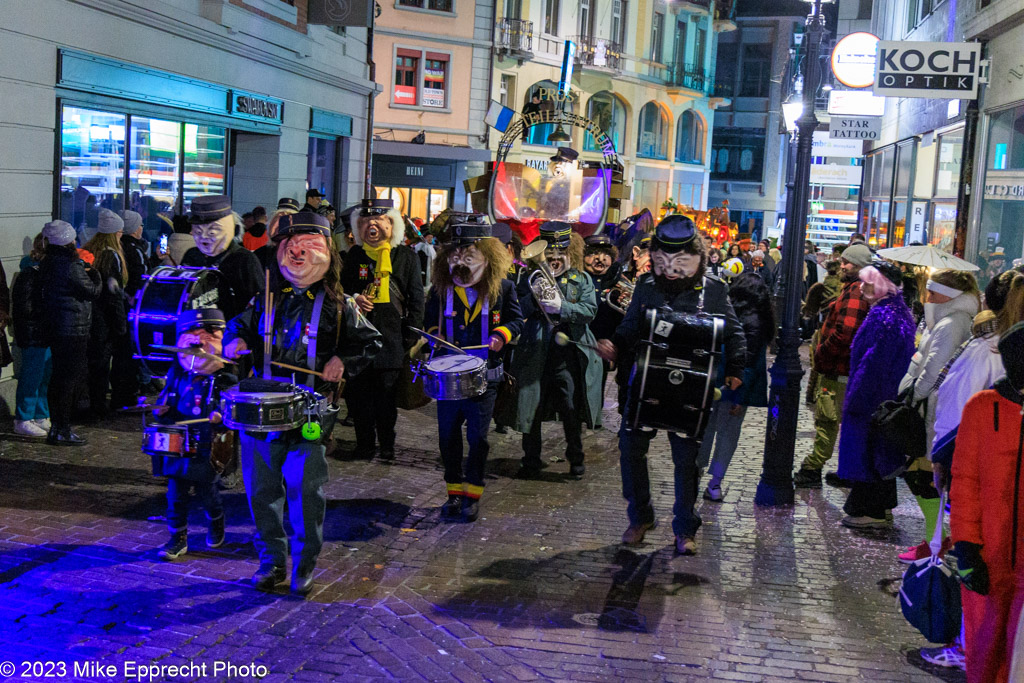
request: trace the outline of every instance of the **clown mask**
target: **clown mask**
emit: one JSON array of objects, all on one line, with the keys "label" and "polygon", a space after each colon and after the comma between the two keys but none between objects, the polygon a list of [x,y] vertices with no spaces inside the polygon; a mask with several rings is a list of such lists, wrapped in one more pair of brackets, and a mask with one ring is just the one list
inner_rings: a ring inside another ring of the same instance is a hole
[{"label": "clown mask", "polygon": [[474,286],[479,283],[483,276],[487,263],[482,253],[473,245],[458,247],[447,258],[453,281],[457,286],[465,288]]},{"label": "clown mask", "polygon": [[[198,327],[183,333],[177,338],[177,347],[201,346],[208,353],[218,356],[222,356],[222,348],[223,330]],[[178,362],[183,369],[189,372],[206,375],[210,375],[222,369],[225,365],[220,361],[184,354],[177,354]]]},{"label": "clown mask", "polygon": [[556,277],[560,276],[569,269],[569,256],[566,250],[555,247],[550,247],[545,249],[544,256],[551,273]]},{"label": "clown mask", "polygon": [[695,275],[700,266],[701,256],[682,252],[672,253],[672,254],[661,251],[655,251],[650,254],[655,275],[670,280],[675,280],[684,277],[688,278]]},{"label": "clown mask", "polygon": [[612,262],[612,256],[606,252],[600,251],[595,251],[584,256],[585,269],[590,275],[600,276],[605,274],[611,266]]},{"label": "clown mask", "polygon": [[390,242],[392,237],[393,227],[391,219],[386,215],[376,215],[378,216],[360,217],[358,220],[358,228],[360,233],[360,237],[365,245],[374,248]]},{"label": "clown mask", "polygon": [[235,233],[234,218],[229,215],[210,223],[192,225],[192,234],[199,249],[205,256],[210,257],[218,256],[227,249]]},{"label": "clown mask", "polygon": [[330,267],[331,256],[327,240],[322,234],[299,234],[283,240],[277,247],[277,259],[280,270],[286,280],[299,289],[305,289],[323,279]]}]

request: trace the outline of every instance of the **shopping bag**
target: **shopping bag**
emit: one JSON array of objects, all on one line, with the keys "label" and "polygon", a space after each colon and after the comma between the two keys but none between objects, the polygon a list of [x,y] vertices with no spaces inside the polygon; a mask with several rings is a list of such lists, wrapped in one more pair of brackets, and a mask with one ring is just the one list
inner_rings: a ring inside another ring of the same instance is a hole
[{"label": "shopping bag", "polygon": [[904,573],[902,586],[899,593],[901,611],[909,623],[920,631],[927,640],[934,643],[949,643],[954,641],[960,633],[962,614],[960,585],[954,573],[939,554],[943,535],[943,521],[947,494],[943,492],[940,503],[940,513],[932,540],[929,544],[932,552],[930,556],[917,561],[910,565]]}]

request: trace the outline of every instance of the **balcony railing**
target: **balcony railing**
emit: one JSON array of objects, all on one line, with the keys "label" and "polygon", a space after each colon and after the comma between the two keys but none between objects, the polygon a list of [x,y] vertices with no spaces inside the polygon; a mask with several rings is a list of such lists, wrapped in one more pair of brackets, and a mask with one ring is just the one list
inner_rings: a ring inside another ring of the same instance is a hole
[{"label": "balcony railing", "polygon": [[509,18],[500,18],[497,23],[496,44],[498,51],[516,55],[527,55],[533,53],[533,25],[531,21]]},{"label": "balcony railing", "polygon": [[676,6],[683,10],[689,10],[710,11],[711,5],[711,0],[682,0],[681,2],[677,2]]},{"label": "balcony railing", "polygon": [[621,70],[623,57],[621,47],[618,43],[608,39],[591,36],[575,36],[571,38],[577,45],[575,60],[576,65],[587,68],[593,68],[617,72]]},{"label": "balcony railing", "polygon": [[706,94],[709,92],[710,83],[704,70],[692,65],[687,65],[677,64],[672,67],[669,76],[668,83],[670,87],[682,88]]}]

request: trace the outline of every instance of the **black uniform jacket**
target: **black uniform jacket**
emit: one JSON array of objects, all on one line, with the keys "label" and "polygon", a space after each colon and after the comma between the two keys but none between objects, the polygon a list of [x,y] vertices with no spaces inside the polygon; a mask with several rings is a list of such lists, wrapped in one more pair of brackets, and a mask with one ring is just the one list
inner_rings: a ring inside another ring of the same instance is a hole
[{"label": "black uniform jacket", "polygon": [[[316,336],[315,370],[321,371],[332,356],[337,356],[344,364],[349,376],[355,376],[369,365],[382,346],[382,336],[359,311],[352,299],[348,296],[340,307],[329,297],[325,295]],[[311,340],[311,322],[315,301],[323,286],[322,280],[304,291],[297,290],[286,284],[274,294],[274,311],[272,329],[272,359],[295,366],[307,368],[308,346]],[[264,301],[258,296],[254,305],[228,322],[224,340],[225,347],[236,338],[242,338],[253,353],[254,366],[259,372],[263,366],[263,331]],[[326,393],[335,387],[318,377],[313,388],[320,393]],[[291,371],[273,367],[273,376],[290,377]],[[296,380],[304,385],[308,376],[297,374]]]},{"label": "black uniform jacket", "polygon": [[[499,333],[507,344],[521,333],[524,322],[515,287],[510,280],[504,279],[501,284],[501,292],[497,301],[491,305],[487,320],[483,322],[481,298],[470,309],[459,294],[461,288],[456,288],[453,300],[453,339],[446,339],[446,324],[443,317],[447,297],[433,287],[427,300],[424,318],[427,331],[453,344],[462,347],[486,344],[492,334]],[[465,352],[480,357],[483,351],[487,352],[489,369],[501,365],[505,355],[504,350],[497,353],[486,350]],[[482,323],[487,325],[487,335],[483,334]],[[439,349],[437,355],[446,355],[446,351]]]},{"label": "black uniform jacket", "polygon": [[[409,326],[421,328],[424,308],[424,294],[419,261],[415,252],[407,246],[399,245],[391,249],[392,272],[390,278],[390,303],[377,303],[365,317],[384,335],[382,350],[373,361],[373,367],[383,369],[396,369],[402,366],[406,351],[418,340],[418,335],[407,330]],[[347,253],[341,275],[341,282],[346,294],[354,296],[363,292],[376,278],[374,271],[376,264],[358,244]],[[396,291],[402,295],[397,297]]]},{"label": "black uniform jacket", "polygon": [[620,263],[613,263],[606,273],[600,276],[591,275],[594,285],[598,307],[596,316],[590,324],[591,329],[597,339],[610,338],[623,318],[623,314],[612,308],[606,301],[606,293],[615,286],[621,278],[622,268]]},{"label": "black uniform jacket", "polygon": [[[661,307],[667,305],[674,311],[693,313],[697,312],[700,293],[700,285],[681,292],[670,300],[657,286],[653,278],[642,278],[636,286],[631,303],[622,322],[611,339],[617,348],[621,362],[623,354],[631,356],[640,337],[644,319],[648,309]],[[746,345],[744,332],[728,297],[728,287],[723,281],[708,275],[704,280],[704,313],[723,317],[725,322],[725,356],[724,360],[725,376],[742,378],[746,359]]]},{"label": "black uniform jacket", "polygon": [[215,268],[220,271],[226,286],[218,293],[218,308],[222,310],[227,318],[231,318],[240,314],[254,297],[262,298],[265,285],[265,276],[259,261],[254,254],[236,242],[232,240],[226,250],[216,257],[207,257],[196,246],[188,250],[182,258],[181,266]]}]

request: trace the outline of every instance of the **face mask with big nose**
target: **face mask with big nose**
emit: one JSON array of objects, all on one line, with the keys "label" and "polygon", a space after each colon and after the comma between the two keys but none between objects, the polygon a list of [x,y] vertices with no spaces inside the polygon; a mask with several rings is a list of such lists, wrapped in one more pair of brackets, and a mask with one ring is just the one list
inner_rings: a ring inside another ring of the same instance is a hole
[{"label": "face mask with big nose", "polygon": [[487,263],[482,253],[473,245],[458,247],[451,254],[448,259],[449,266],[453,281],[457,286],[465,288],[474,286],[479,283],[483,276]]},{"label": "face mask with big nose", "polygon": [[659,250],[651,253],[652,265],[655,275],[671,280],[691,277],[695,275],[700,265],[701,256],[680,252],[670,254]]},{"label": "face mask with big nose", "polygon": [[[221,357],[223,348],[222,344],[223,334],[222,330],[209,331],[202,328],[197,328],[183,333],[178,337],[176,345],[181,348],[199,344],[205,352]],[[207,375],[213,374],[223,368],[224,364],[220,361],[184,354],[178,354],[177,358],[181,367],[189,372]]]},{"label": "face mask with big nose", "polygon": [[213,257],[222,253],[227,249],[234,234],[234,221],[232,216],[228,215],[212,223],[200,224],[192,224],[192,235],[196,243],[197,248],[207,257]]},{"label": "face mask with big nose", "polygon": [[277,259],[281,273],[293,286],[304,289],[323,279],[330,266],[331,257],[326,237],[319,234],[299,234],[291,237],[281,242],[277,248]]},{"label": "face mask with big nose", "polygon": [[564,249],[550,247],[544,250],[545,259],[550,270],[556,278],[568,270],[569,263],[568,254]]},{"label": "face mask with big nose", "polygon": [[601,252],[597,252],[585,256],[584,262],[586,271],[591,274],[600,276],[607,272],[611,265],[611,255]]},{"label": "face mask with big nose", "polygon": [[376,247],[390,242],[393,228],[390,218],[385,215],[378,216],[361,217],[358,222],[360,233],[360,237],[365,244],[371,247]]}]

